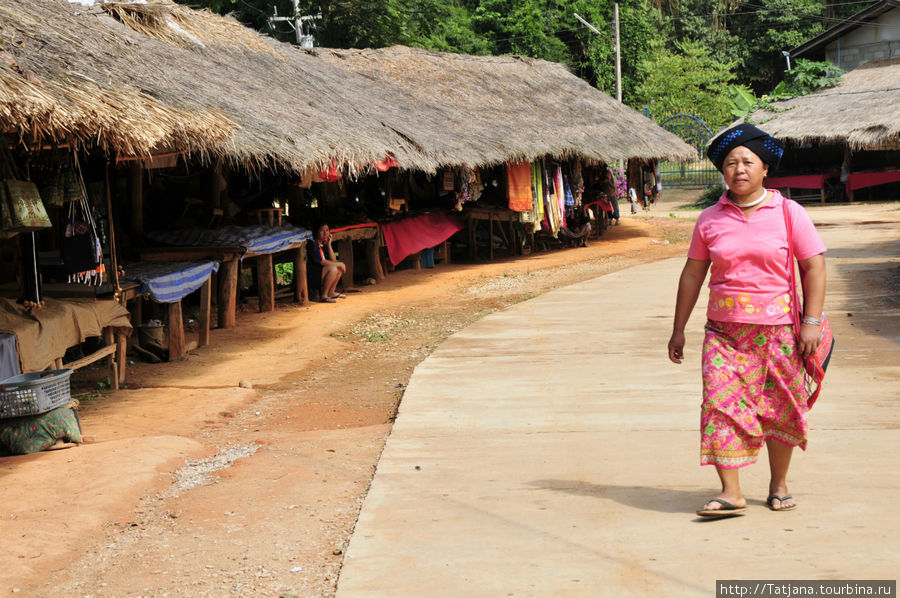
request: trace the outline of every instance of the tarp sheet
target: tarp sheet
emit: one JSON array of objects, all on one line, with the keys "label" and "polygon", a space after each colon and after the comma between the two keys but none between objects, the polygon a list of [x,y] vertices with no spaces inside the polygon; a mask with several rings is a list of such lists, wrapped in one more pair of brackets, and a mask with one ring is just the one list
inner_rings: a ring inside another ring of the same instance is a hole
[{"label": "tarp sheet", "polygon": [[408,256],[442,243],[455,233],[464,227],[459,220],[445,213],[429,213],[409,217],[397,221],[382,223],[382,229],[390,260],[395,267]]},{"label": "tarp sheet", "polygon": [[179,301],[187,295],[199,289],[212,273],[219,270],[219,262],[211,261],[184,261],[180,262],[140,262],[132,263],[126,266],[124,278],[136,281],[141,285],[139,291],[143,294],[149,294],[152,299],[159,303],[174,303]]}]

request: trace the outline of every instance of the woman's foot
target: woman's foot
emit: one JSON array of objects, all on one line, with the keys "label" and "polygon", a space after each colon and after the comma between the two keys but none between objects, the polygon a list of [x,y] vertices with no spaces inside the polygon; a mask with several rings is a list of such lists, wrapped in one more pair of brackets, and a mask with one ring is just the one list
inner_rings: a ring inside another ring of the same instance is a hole
[{"label": "woman's foot", "polygon": [[320,299],[320,302],[327,303],[336,303],[336,299],[332,297],[324,297]]},{"label": "woman's foot", "polygon": [[704,503],[703,507],[697,511],[697,515],[708,517],[738,515],[743,514],[746,510],[746,499],[740,495],[734,496],[722,494]]},{"label": "woman's foot", "polygon": [[331,298],[334,299],[342,298],[346,298],[346,294],[342,293],[338,293],[331,295]]},{"label": "woman's foot", "polygon": [[767,498],[766,503],[771,510],[776,511],[788,511],[796,509],[798,505],[788,491],[786,485],[770,485],[769,494]]}]

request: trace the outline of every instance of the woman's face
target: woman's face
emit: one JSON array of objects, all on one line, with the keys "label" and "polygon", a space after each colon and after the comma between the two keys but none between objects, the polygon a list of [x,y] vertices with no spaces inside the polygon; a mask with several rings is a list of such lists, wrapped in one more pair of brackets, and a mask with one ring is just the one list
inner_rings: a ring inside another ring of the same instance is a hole
[{"label": "woman's face", "polygon": [[316,237],[319,242],[323,242],[327,240],[328,232],[329,234],[329,229],[328,225],[323,225],[318,228]]},{"label": "woman's face", "polygon": [[764,163],[760,157],[745,146],[738,146],[727,155],[723,164],[723,177],[728,188],[736,195],[743,196],[758,193],[763,186],[763,182],[768,171],[768,165]]}]

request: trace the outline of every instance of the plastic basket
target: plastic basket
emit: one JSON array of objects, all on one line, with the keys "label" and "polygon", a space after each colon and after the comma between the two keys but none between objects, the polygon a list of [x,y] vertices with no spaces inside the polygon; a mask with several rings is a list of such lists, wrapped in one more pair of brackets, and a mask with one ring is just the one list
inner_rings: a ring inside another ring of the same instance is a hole
[{"label": "plastic basket", "polygon": [[74,370],[68,369],[62,369],[22,374],[0,381],[0,419],[41,414],[64,405],[70,400],[70,376]]}]

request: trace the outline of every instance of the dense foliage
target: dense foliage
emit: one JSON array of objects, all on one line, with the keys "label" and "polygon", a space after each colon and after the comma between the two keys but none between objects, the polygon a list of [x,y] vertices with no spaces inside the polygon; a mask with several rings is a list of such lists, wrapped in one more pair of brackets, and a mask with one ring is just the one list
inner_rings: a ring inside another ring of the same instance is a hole
[{"label": "dense foliage", "polygon": [[[661,118],[670,112],[689,111],[702,117],[714,127],[730,121],[729,85],[734,84],[754,94],[766,94],[784,79],[785,61],[781,51],[793,48],[868,5],[867,1],[803,0],[620,0],[623,101],[637,109],[648,105],[654,117]],[[361,48],[401,44],[442,51],[478,54],[520,54],[558,62],[606,92],[615,95],[613,0],[335,0],[299,0],[302,13],[308,15],[320,14],[313,32],[317,46]],[[248,25],[288,42],[296,38],[288,22],[268,23],[275,10],[281,16],[293,14],[292,0],[177,0],[198,7],[205,7],[220,13],[230,13]],[[595,34],[575,18],[576,12],[601,32]]]}]

